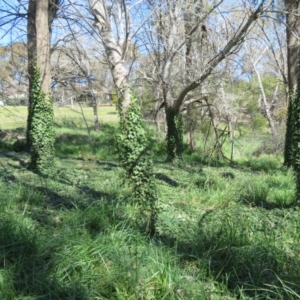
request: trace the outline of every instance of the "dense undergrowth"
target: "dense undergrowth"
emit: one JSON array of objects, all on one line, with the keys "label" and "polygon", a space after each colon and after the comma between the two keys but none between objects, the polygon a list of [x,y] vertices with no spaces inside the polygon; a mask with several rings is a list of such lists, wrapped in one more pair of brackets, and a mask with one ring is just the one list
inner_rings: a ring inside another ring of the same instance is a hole
[{"label": "dense undergrowth", "polygon": [[281,167],[283,161],[279,155],[262,154],[252,158],[249,153],[243,153],[231,168],[227,162],[219,163],[212,158],[185,152],[183,162],[165,163],[164,143],[152,143],[155,162],[154,169],[160,202],[160,210],[157,223],[157,235],[152,239],[147,239],[135,224],[136,208],[130,202],[131,193],[122,183],[122,169],[118,166],[115,139],[117,128],[113,125],[103,124],[100,133],[90,132],[90,137],[83,128],[64,123],[56,129],[57,173],[52,177],[44,178],[26,169],[30,156],[24,152],[14,152],[12,145],[5,141],[1,143],[0,170],[0,299],[34,300],[39,299],[188,299],[300,299],[300,272],[299,241],[300,235],[299,208],[294,205],[295,186],[292,172]]}]

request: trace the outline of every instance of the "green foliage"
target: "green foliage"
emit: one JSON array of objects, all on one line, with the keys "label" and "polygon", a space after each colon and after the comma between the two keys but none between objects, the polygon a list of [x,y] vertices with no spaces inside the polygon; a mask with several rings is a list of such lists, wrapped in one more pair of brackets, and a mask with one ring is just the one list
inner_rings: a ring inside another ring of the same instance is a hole
[{"label": "green foliage", "polygon": [[282,161],[278,155],[270,155],[262,154],[258,156],[260,157],[253,157],[249,160],[245,162],[240,161],[240,164],[248,167],[253,171],[258,171],[271,172],[277,169],[278,171],[282,166]]},{"label": "green foliage", "polygon": [[40,87],[40,75],[39,71],[36,66],[35,70],[32,89],[30,92],[30,108],[29,110],[31,114],[31,127],[29,132],[30,142],[31,164],[31,168],[35,169],[43,174],[47,174],[53,170],[54,164],[54,144],[55,136],[53,126],[53,112],[52,101],[46,98],[43,92]]},{"label": "green foliage", "polygon": [[257,115],[258,111],[257,102],[256,103],[255,99],[254,99],[250,100],[250,101],[246,103],[245,107],[246,109],[246,113],[249,114],[254,114],[256,113]]},{"label": "green foliage", "polygon": [[252,118],[252,126],[254,130],[261,130],[267,126],[267,119],[263,116],[260,114],[254,114]]},{"label": "green foliage", "polygon": [[118,136],[118,148],[120,161],[126,173],[125,175],[127,183],[132,187],[132,196],[134,203],[140,207],[140,212],[143,219],[146,213],[148,220],[147,219],[146,231],[150,234],[154,234],[155,230],[154,225],[157,213],[157,194],[154,180],[152,159],[149,150],[149,141],[146,130],[145,130],[137,100],[132,94],[131,97],[131,104],[124,114],[122,107],[122,103],[120,103],[119,111],[120,115],[120,133]]},{"label": "green foliage", "polygon": [[118,105],[118,94],[116,89],[113,89],[112,91],[111,102],[112,104],[117,105]]}]

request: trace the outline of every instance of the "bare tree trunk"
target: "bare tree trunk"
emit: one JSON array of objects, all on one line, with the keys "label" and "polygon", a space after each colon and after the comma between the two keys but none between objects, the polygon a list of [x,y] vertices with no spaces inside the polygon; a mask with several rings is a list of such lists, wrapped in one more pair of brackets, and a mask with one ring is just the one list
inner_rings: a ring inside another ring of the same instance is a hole
[{"label": "bare tree trunk", "polygon": [[287,43],[288,49],[287,47],[288,54],[287,58],[288,62],[288,80],[289,90],[295,92],[297,88],[297,78],[299,66],[298,61],[298,56],[300,43],[299,42],[298,37],[300,30],[300,22],[299,18],[300,2],[296,0],[285,0],[287,15],[286,22],[287,20],[287,27],[286,31],[287,39]]},{"label": "bare tree trunk", "polygon": [[265,113],[270,127],[271,128],[271,132],[273,137],[276,136],[277,132],[276,126],[275,126],[273,118],[271,114],[270,107],[270,106],[267,100],[265,92],[260,75],[255,65],[253,64],[254,69],[256,73],[258,79],[259,87],[261,94],[264,106]]},{"label": "bare tree trunk", "polygon": [[[187,11],[185,14],[185,22],[184,26],[185,34],[185,49],[186,47],[185,56],[185,64],[186,80],[190,77],[189,75],[190,71],[192,68],[192,39],[191,32],[193,28],[192,24],[190,21],[190,17],[191,19],[189,8],[191,7],[188,7]],[[187,106],[187,112],[186,110],[187,118],[187,141],[188,147],[193,151],[197,150],[196,149],[196,143],[195,132],[197,120],[194,110],[194,103],[192,103]],[[200,40],[200,53],[201,51],[200,56],[202,56],[202,43]]]},{"label": "bare tree trunk", "polygon": [[36,26],[37,54],[36,63],[38,68],[40,72],[41,82],[41,89],[45,95],[46,99],[49,99],[50,93],[51,76],[50,71],[50,41],[49,14],[48,16],[49,10],[49,0],[38,0],[36,3]]},{"label": "bare tree trunk", "polygon": [[122,99],[122,110],[123,114],[125,114],[130,105],[131,101],[130,96],[130,91],[128,79],[128,71],[125,66],[124,56],[127,49],[127,45],[130,40],[125,40],[123,45],[118,42],[115,38],[110,24],[106,5],[104,0],[89,0],[90,7],[95,18],[96,24],[99,30],[100,37],[104,44],[106,53],[110,67],[111,72],[116,86],[118,90],[119,99]]},{"label": "bare tree trunk", "polygon": [[95,131],[99,131],[100,129],[100,127],[98,115],[98,104],[96,96],[94,91],[93,88],[92,82],[91,82],[89,74],[87,74],[89,90],[92,96],[92,104],[94,120],[94,125]]},{"label": "bare tree trunk", "polygon": [[93,108],[94,119],[94,123],[95,131],[99,131],[100,129],[100,127],[98,115],[98,105],[97,100],[95,96],[93,96],[93,100],[92,104]]}]

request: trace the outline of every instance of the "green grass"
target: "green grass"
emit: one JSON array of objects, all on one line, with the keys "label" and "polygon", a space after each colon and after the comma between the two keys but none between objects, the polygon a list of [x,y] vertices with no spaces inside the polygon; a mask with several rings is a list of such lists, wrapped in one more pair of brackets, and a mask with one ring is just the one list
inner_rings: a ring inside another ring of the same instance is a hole
[{"label": "green grass", "polygon": [[[91,107],[86,107],[74,106],[74,108],[68,107],[54,107],[54,119],[55,123],[59,126],[66,125],[72,126],[77,128],[79,127],[86,128],[86,125],[90,127],[93,126],[93,111]],[[10,129],[21,128],[26,126],[28,108],[24,106],[1,106],[0,109],[0,129],[5,130]],[[110,122],[115,124],[118,120],[116,108],[113,106],[98,106],[98,114],[100,123],[104,122],[106,123]],[[85,123],[84,117],[85,117],[87,124]]]},{"label": "green grass", "polygon": [[169,299],[221,299],[300,299],[300,270],[299,241],[300,237],[299,208],[294,205],[295,186],[292,172],[281,167],[282,158],[278,155],[263,155],[254,158],[248,152],[240,155],[238,165],[229,168],[228,163],[219,164],[203,160],[200,155],[185,153],[184,162],[164,163],[163,142],[156,143],[153,136],[152,148],[154,152],[156,181],[158,187],[160,212],[157,223],[157,236],[149,241],[135,224],[136,208],[129,203],[130,192],[122,181],[123,171],[118,165],[114,143],[117,130],[115,121],[103,124],[100,132],[96,133],[89,124],[90,137],[84,123],[77,122],[60,110],[62,114],[56,121],[57,172],[53,177],[43,178],[25,168],[30,156],[23,152],[8,151],[10,141],[3,141],[0,162],[0,299],[40,300],[57,299],[130,299],[134,300]]}]

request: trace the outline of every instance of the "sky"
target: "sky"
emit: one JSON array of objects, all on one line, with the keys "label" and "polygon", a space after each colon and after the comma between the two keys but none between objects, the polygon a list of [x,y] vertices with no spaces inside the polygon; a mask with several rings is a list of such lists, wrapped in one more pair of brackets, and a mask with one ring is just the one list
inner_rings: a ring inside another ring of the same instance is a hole
[{"label": "sky", "polygon": [[[0,0],[0,45],[4,46],[9,44],[15,41],[21,41],[26,42],[26,18],[19,18],[15,19],[15,16],[11,17],[5,17],[7,9],[15,13],[25,13],[27,5],[26,4],[27,0],[21,0],[21,3],[25,3],[24,4],[23,8],[18,0]],[[230,18],[230,14],[227,12],[230,11],[229,7],[235,10],[240,10],[241,8],[242,0],[224,0],[223,5],[218,8],[219,16],[226,18]],[[65,34],[64,33],[63,24],[57,21],[56,26],[53,33],[53,42],[64,38]],[[83,3],[87,4],[87,0],[76,0],[77,4]],[[81,29],[77,27],[78,32],[80,33],[80,29],[85,35],[86,29]],[[142,20],[135,19],[136,23],[140,23]],[[141,17],[144,14],[140,12],[139,16]],[[6,24],[10,20],[14,22]],[[214,26],[214,24],[208,24],[208,26]],[[87,40],[87,38],[83,38],[82,40]],[[65,0],[66,4],[69,0]],[[215,31],[219,29],[214,28]],[[144,51],[141,48],[140,51]],[[97,35],[94,36],[97,38]]]},{"label": "sky", "polygon": [[[17,17],[17,13],[23,14],[27,12],[18,1],[14,0],[0,0],[0,45],[7,45],[15,41],[26,41],[26,19],[21,17]],[[8,16],[8,11],[12,12],[13,15]]]}]

